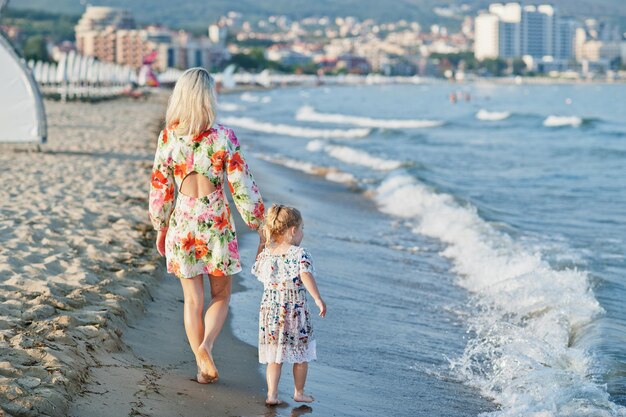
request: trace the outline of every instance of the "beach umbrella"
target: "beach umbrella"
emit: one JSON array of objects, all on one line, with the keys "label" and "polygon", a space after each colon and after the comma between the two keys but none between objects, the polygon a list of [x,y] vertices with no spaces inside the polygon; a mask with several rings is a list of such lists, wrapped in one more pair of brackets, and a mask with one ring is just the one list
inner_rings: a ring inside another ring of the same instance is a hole
[{"label": "beach umbrella", "polygon": [[43,103],[39,89],[32,72],[24,61],[16,54],[12,45],[0,33],[0,92],[0,127],[0,142],[12,142],[45,143],[47,132],[45,112],[43,107]]},{"label": "beach umbrella", "polygon": [[33,72],[35,79],[40,84],[43,77],[42,70],[43,68],[42,61],[38,61],[34,63]]},{"label": "beach umbrella", "polygon": [[50,63],[46,62],[43,62],[41,66],[41,78],[39,81],[40,84],[44,84],[44,85],[49,83],[49,71]]}]

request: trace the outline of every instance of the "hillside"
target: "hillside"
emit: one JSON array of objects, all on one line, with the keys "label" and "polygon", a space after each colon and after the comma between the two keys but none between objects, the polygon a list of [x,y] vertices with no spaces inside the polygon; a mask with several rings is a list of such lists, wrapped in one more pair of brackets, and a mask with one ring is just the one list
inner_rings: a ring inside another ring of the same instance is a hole
[{"label": "hillside", "polygon": [[[433,12],[433,8],[451,5],[469,4],[473,13],[492,2],[488,0],[391,0],[384,2],[377,0],[319,0],[315,1],[297,0],[274,0],[270,1],[248,0],[187,0],[183,2],[172,2],[167,0],[90,0],[90,4],[130,8],[140,23],[162,23],[173,27],[202,28],[230,10],[241,12],[252,18],[277,14],[284,14],[294,18],[300,18],[310,16],[355,16],[361,18],[374,18],[380,21],[393,21],[401,19],[414,20],[426,25],[435,22],[455,25],[455,19],[443,18]],[[626,31],[626,0],[553,0],[548,2],[558,7],[562,14],[579,18],[596,17],[620,23],[622,29]],[[80,14],[84,8],[82,0],[56,0],[54,9],[56,13]],[[50,0],[11,0],[9,8],[23,8],[43,10],[50,10]],[[542,1],[527,1],[526,4],[536,4]]]}]

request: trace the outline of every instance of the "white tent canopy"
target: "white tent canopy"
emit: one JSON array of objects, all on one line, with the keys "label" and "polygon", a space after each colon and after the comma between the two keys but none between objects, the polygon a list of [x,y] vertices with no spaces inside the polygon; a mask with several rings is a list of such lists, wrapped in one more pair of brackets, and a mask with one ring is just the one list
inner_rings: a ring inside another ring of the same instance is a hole
[{"label": "white tent canopy", "polygon": [[27,66],[19,57],[5,38],[0,34],[0,142],[45,143],[47,132],[46,119],[42,99],[36,82]]}]

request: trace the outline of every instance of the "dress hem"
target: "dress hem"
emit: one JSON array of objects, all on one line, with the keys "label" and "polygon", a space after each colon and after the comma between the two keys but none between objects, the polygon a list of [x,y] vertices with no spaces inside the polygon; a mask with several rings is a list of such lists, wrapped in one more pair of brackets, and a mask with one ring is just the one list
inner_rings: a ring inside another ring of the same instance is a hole
[{"label": "dress hem", "polygon": [[214,275],[204,272],[190,276],[180,276],[172,272],[169,271],[167,272],[175,276],[176,278],[181,279],[191,279],[197,276],[198,275],[205,275],[205,274],[210,276],[221,277],[231,276],[237,274],[238,274],[244,270],[241,267],[237,270],[233,271],[229,273],[223,273],[223,275]]}]

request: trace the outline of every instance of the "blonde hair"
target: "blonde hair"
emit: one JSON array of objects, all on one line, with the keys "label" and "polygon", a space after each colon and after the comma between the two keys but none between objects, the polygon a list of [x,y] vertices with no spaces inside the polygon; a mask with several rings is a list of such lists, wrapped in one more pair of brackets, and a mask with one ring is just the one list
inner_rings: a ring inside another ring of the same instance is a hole
[{"label": "blonde hair", "polygon": [[215,81],[208,71],[200,67],[187,69],[177,81],[170,97],[166,114],[166,124],[168,128],[173,129],[178,135],[194,135],[202,133],[211,128],[216,118],[216,102]]},{"label": "blonde hair", "polygon": [[273,204],[266,213],[263,229],[265,235],[268,242],[276,241],[276,238],[281,237],[289,228],[299,226],[302,222],[302,217],[300,211],[295,208],[279,204]]}]

